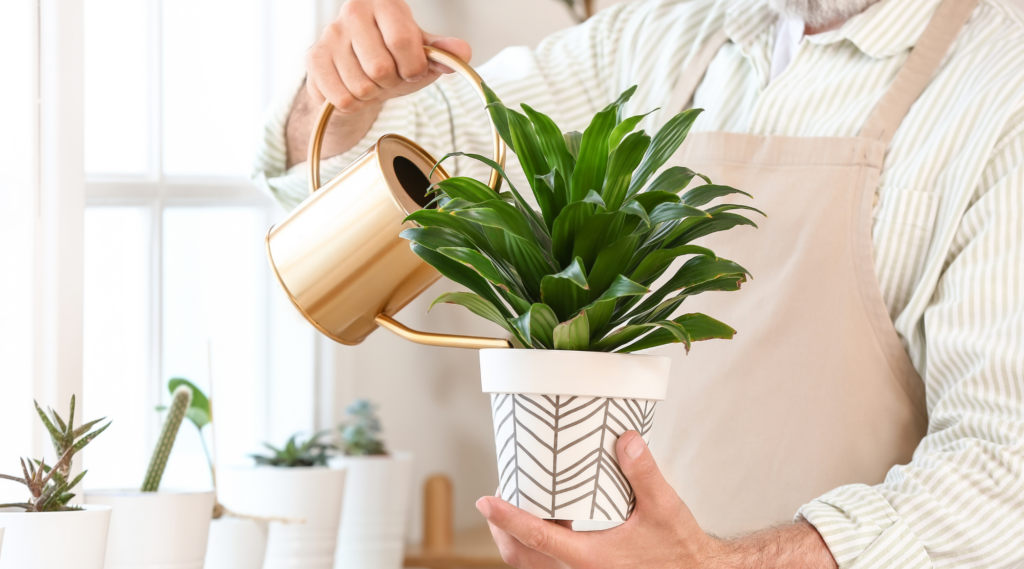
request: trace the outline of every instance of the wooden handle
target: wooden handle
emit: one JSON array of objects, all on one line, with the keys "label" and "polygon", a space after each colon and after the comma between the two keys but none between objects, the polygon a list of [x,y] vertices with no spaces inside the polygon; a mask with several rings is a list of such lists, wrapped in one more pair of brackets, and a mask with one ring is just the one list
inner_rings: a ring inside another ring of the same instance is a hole
[{"label": "wooden handle", "polygon": [[454,542],[453,491],[451,479],[444,475],[435,475],[428,478],[424,487],[424,533],[423,546],[425,551],[432,552],[449,551],[452,547]]}]

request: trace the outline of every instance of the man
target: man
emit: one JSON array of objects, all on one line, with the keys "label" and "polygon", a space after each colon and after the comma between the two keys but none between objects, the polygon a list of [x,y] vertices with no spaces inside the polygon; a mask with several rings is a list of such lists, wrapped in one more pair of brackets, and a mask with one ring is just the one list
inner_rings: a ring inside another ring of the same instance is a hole
[{"label": "man", "polygon": [[[658,461],[635,432],[621,436],[617,449],[621,467],[637,494],[636,512],[623,526],[603,532],[581,533],[528,515],[496,497],[477,502],[507,562],[517,567],[1014,567],[1024,564],[1024,283],[1024,17],[996,0],[648,0],[616,5],[584,24],[546,39],[536,50],[510,49],[479,69],[486,82],[510,105],[523,101],[551,115],[562,128],[582,130],[589,118],[629,85],[640,85],[629,111],[663,110],[647,119],[650,131],[687,106],[706,108],[676,160],[721,182],[751,191],[769,217],[755,235],[722,236],[711,248],[750,267],[755,278],[734,300],[704,294],[692,303],[739,329],[737,338],[677,359],[670,398],[659,410]],[[306,195],[306,180],[286,168],[304,160],[311,120],[324,97],[339,108],[325,143],[324,176],[332,176],[385,132],[405,134],[438,156],[452,150],[486,152],[490,140],[486,119],[471,89],[426,61],[420,46],[429,43],[469,60],[469,45],[420,31],[403,0],[350,0],[308,55],[306,86],[270,120],[256,178],[282,203],[293,206]]]}]

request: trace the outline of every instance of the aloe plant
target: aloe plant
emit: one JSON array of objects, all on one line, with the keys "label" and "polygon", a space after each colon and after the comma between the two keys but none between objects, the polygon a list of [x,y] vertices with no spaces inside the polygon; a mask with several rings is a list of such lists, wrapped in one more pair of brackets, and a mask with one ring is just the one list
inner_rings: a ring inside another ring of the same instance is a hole
[{"label": "aloe plant", "polygon": [[[466,177],[452,177],[432,185],[428,192],[437,193],[431,207],[414,212],[406,218],[420,226],[402,231],[415,253],[445,276],[473,291],[445,293],[433,302],[460,305],[504,328],[525,348],[629,353],[670,343],[682,343],[688,352],[692,342],[715,338],[732,339],[735,329],[700,312],[671,317],[688,297],[710,291],[736,291],[747,278],[747,269],[692,242],[713,233],[756,224],[736,210],[759,211],[747,205],[725,204],[702,208],[717,198],[748,193],[718,184],[686,167],[674,166],[658,173],[682,143],[701,109],[688,110],[671,118],[654,136],[635,130],[645,115],[623,118],[623,107],[637,89],[633,86],[595,116],[584,132],[563,133],[550,118],[524,104],[522,113],[506,107],[485,84],[491,118],[510,149],[517,154],[540,211],[535,211],[496,163],[483,156],[456,152],[443,157],[466,156],[483,162],[501,174],[510,191],[497,194],[481,181]],[[659,287],[651,287],[681,256],[689,259]],[[689,188],[696,177],[707,184]]]},{"label": "aloe plant", "polygon": [[261,455],[255,454],[249,456],[259,465],[283,467],[298,467],[327,466],[328,452],[335,447],[331,444],[319,440],[328,433],[324,431],[316,433],[306,441],[301,441],[298,434],[291,436],[283,447],[279,448],[273,446],[268,443],[264,443],[265,447],[271,451],[271,455]]},{"label": "aloe plant", "polygon": [[35,407],[39,416],[50,436],[58,461],[51,466],[47,466],[44,460],[21,459],[22,477],[12,476],[0,474],[0,478],[20,483],[26,486],[30,495],[26,502],[1,504],[0,508],[9,507],[21,508],[29,512],[49,512],[74,510],[79,508],[67,505],[75,495],[72,491],[83,479],[87,471],[83,471],[72,479],[69,479],[72,466],[73,457],[110,426],[110,422],[95,430],[91,429],[106,418],[101,418],[74,428],[75,398],[72,394],[67,423],[51,408],[47,414],[36,402]]},{"label": "aloe plant", "polygon": [[167,462],[174,445],[178,432],[192,401],[193,395],[191,390],[186,386],[180,386],[173,392],[171,404],[167,408],[167,413],[161,433],[154,448],[141,490],[145,492],[154,492],[158,491]]},{"label": "aloe plant", "polygon": [[340,436],[342,442],[341,449],[346,455],[357,456],[386,455],[387,451],[383,442],[380,438],[381,426],[374,406],[366,399],[355,400],[346,410],[347,414],[353,418],[339,426]]}]

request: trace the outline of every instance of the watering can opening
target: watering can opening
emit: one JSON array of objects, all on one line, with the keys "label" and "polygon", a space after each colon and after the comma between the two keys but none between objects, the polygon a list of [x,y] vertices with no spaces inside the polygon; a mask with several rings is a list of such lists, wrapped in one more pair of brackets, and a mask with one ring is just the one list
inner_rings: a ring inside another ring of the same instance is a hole
[{"label": "watering can opening", "polygon": [[436,209],[436,204],[431,202],[433,198],[426,193],[431,184],[427,175],[413,162],[404,156],[399,155],[392,160],[392,168],[399,185],[414,202],[421,208]]}]

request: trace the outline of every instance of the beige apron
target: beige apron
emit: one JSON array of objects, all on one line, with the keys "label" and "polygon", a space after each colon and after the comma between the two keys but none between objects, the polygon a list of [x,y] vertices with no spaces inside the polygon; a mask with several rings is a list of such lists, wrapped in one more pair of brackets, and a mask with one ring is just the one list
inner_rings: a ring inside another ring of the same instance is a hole
[{"label": "beige apron", "polygon": [[[792,520],[799,507],[833,488],[851,483],[880,484],[891,466],[908,462],[927,428],[924,386],[896,334],[876,280],[871,236],[873,203],[885,151],[897,127],[931,79],[978,0],[945,0],[858,137],[801,138],[712,132],[691,134],[672,162],[708,175],[714,182],[740,188],[755,196],[733,200],[763,209],[769,218],[754,217],[760,229],[742,228],[707,237],[701,244],[747,268],[754,277],[737,292],[705,293],[684,302],[684,312],[704,312],[738,329],[735,340],[698,343],[687,357],[675,357],[668,401],[659,408],[657,432],[652,447],[661,467],[705,530],[722,536]],[[726,37],[722,31],[705,41],[681,79],[670,110],[688,107],[695,89]]]}]

